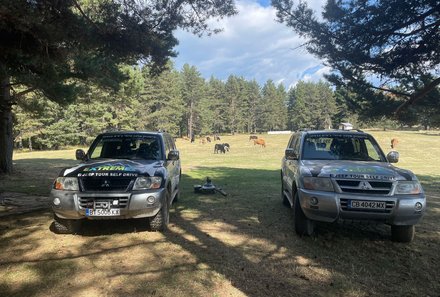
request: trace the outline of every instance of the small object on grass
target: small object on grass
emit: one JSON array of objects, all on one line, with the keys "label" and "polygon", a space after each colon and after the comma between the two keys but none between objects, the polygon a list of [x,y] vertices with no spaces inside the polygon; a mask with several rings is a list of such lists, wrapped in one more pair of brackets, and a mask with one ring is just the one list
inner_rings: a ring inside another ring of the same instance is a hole
[{"label": "small object on grass", "polygon": [[194,189],[195,193],[211,194],[215,194],[215,192],[218,192],[224,196],[227,196],[227,193],[220,188],[216,188],[212,181],[208,176],[206,179],[206,183],[203,185],[194,185]]}]

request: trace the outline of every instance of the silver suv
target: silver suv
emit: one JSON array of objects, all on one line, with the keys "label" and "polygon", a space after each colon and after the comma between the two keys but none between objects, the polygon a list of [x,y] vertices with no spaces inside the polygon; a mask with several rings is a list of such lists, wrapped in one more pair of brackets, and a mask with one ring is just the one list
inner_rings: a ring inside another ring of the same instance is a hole
[{"label": "silver suv", "polygon": [[172,202],[178,198],[181,169],[179,153],[176,149],[174,140],[168,133],[150,132],[113,132],[99,135],[92,144],[87,153],[82,150],[76,150],[76,158],[83,162],[72,168],[63,169],[55,181],[50,194],[54,216],[53,230],[58,233],[76,233],[83,219],[115,219],[146,218],[152,231],[161,231],[166,229],[169,219],[169,208]]},{"label": "silver suv", "polygon": [[294,212],[295,232],[300,235],[312,235],[315,227],[314,221],[327,222],[334,222],[338,220],[361,220],[382,222],[391,225],[392,240],[400,242],[409,242],[413,240],[415,230],[414,225],[420,221],[426,209],[426,202],[423,190],[415,175],[411,171],[398,168],[390,164],[398,162],[399,154],[393,150],[386,157],[373,137],[361,131],[325,130],[323,131],[301,131],[292,135],[282,161],[281,178],[283,203],[293,208]]}]

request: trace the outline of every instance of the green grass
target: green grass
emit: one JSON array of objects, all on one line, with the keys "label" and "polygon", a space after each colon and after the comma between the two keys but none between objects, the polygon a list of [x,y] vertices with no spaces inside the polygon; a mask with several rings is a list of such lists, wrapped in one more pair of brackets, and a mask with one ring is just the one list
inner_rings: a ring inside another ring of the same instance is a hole
[{"label": "green grass", "polygon": [[[399,137],[400,166],[414,171],[421,180],[428,195],[429,211],[417,229],[416,239],[410,244],[398,244],[390,241],[389,227],[382,225],[319,224],[317,237],[301,238],[294,234],[292,211],[282,205],[280,195],[280,163],[289,135],[263,135],[267,143],[266,149],[253,146],[246,135],[223,136],[221,141],[230,143],[231,151],[226,154],[213,154],[213,144],[192,143],[179,139],[177,144],[181,152],[183,172],[181,200],[172,207],[170,229],[163,234],[146,232],[143,221],[87,222],[81,235],[56,235],[49,230],[51,219],[50,211],[3,218],[0,222],[0,296],[56,296],[64,294],[79,296],[360,296],[436,296],[440,290],[438,271],[440,256],[437,250],[440,243],[440,182],[440,162],[435,153],[440,145],[440,136],[414,132],[386,131],[371,131],[387,153],[391,137]],[[62,167],[74,164],[74,149],[65,151],[20,153],[15,154],[16,174],[0,181],[1,189],[46,195],[52,182]],[[193,194],[193,185],[203,183],[206,176],[210,176],[215,184],[222,187],[229,196]]]}]

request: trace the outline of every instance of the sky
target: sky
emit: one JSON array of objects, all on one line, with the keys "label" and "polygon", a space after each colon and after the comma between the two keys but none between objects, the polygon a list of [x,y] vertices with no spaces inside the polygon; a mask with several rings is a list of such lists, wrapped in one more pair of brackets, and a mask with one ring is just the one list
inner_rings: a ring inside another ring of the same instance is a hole
[{"label": "sky", "polygon": [[[269,78],[278,84],[283,83],[287,89],[293,86],[300,80],[305,81],[317,81],[323,78],[323,74],[328,73],[330,69],[323,65],[322,61],[311,55],[303,48],[295,49],[306,41],[300,37],[287,26],[276,21],[276,10],[270,6],[270,0],[236,0],[238,14],[232,17],[224,19],[214,25],[221,27],[223,31],[218,34],[209,37],[205,36],[200,38],[190,33],[183,31],[176,32],[176,36],[179,41],[179,45],[175,49],[179,55],[173,60],[178,70],[186,63],[195,66],[201,73],[204,78],[208,79],[212,76],[225,81],[231,74],[244,77],[249,80],[256,79],[262,86]],[[325,0],[308,0],[309,6],[320,14]]]}]

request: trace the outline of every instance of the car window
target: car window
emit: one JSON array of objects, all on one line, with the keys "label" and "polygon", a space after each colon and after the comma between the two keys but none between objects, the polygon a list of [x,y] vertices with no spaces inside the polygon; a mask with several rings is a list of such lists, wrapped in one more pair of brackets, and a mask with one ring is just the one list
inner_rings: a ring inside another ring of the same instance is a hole
[{"label": "car window", "polygon": [[300,135],[296,134],[292,135],[292,136],[291,140],[289,144],[289,148],[295,149],[294,150],[298,155],[299,153],[299,143]]},{"label": "car window", "polygon": [[304,139],[302,158],[306,160],[343,160],[366,161],[385,161],[384,157],[376,143],[373,143],[366,135],[338,134],[320,134],[318,135],[309,135]]},{"label": "car window", "polygon": [[98,140],[94,146],[90,150],[90,155],[92,159],[101,158],[124,159],[134,159],[157,160],[161,159],[161,148],[159,140],[157,137],[148,135],[116,134],[118,135],[105,135]]}]

